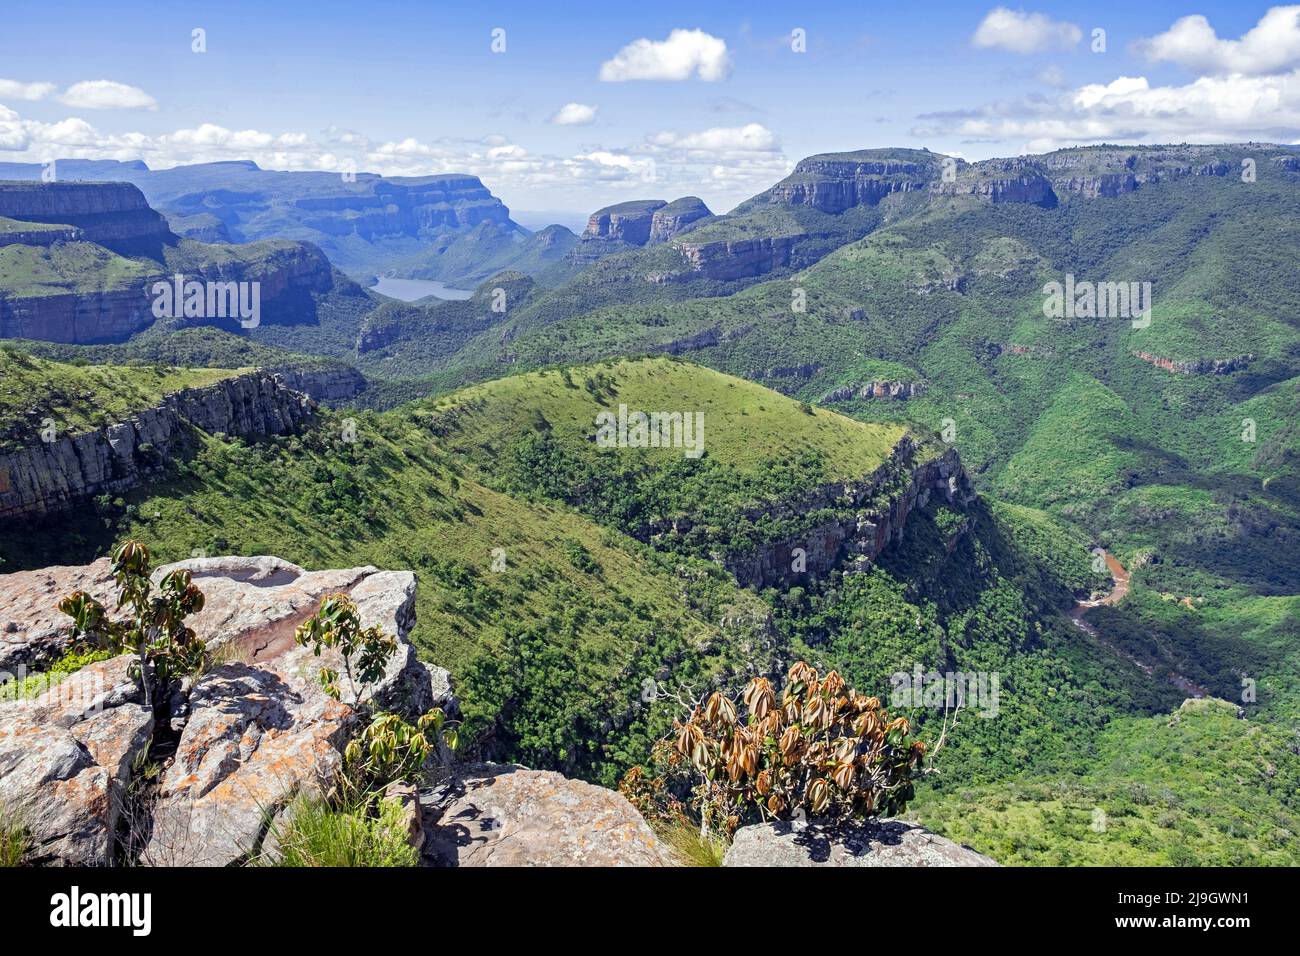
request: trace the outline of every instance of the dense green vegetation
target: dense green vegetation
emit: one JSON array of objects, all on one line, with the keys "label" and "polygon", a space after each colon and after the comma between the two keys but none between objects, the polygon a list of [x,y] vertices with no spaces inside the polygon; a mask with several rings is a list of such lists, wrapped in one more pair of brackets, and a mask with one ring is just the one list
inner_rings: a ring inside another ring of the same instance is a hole
[{"label": "dense green vegetation", "polygon": [[1220,701],[1188,701],[1169,716],[1116,720],[1099,738],[1096,750],[1078,760],[1075,774],[1019,777],[995,785],[970,787],[958,780],[946,791],[924,791],[908,813],[933,829],[991,855],[1005,864],[1062,865],[1197,866],[1298,865],[1300,849],[1295,837],[1300,822],[1300,760],[1290,739],[1272,728],[1238,718],[1233,705]]}]

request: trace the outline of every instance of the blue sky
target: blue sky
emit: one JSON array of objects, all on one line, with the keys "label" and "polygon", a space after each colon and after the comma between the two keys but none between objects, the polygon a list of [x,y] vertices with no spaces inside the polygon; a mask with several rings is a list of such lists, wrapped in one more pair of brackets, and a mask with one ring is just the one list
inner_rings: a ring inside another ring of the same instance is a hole
[{"label": "blue sky", "polygon": [[[855,3],[453,4],[372,2],[10,4],[0,35],[0,161],[39,161],[68,156],[145,159],[152,166],[245,157],[272,168],[370,170],[392,174],[473,171],[515,210],[588,210],[635,196],[699,195],[720,212],[776,181],[803,155],[875,146],[921,146],[974,159],[1088,142],[1300,140],[1300,8],[1247,3],[1007,3]],[[193,29],[205,30],[207,52],[192,52]],[[806,53],[791,49],[794,29],[806,31]],[[491,51],[496,28],[504,29],[504,53]],[[1105,52],[1092,51],[1096,28],[1105,30]]]}]

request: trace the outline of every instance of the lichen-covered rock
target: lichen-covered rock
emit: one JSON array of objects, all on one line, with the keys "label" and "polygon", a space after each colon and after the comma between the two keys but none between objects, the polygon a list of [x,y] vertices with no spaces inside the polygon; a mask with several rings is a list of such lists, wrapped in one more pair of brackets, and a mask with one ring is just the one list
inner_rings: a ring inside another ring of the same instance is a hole
[{"label": "lichen-covered rock", "polygon": [[765,823],[744,827],[737,831],[723,863],[729,867],[771,866],[776,867],[904,867],[999,866],[995,861],[967,847],[931,833],[916,825],[895,820],[819,824],[799,821]]},{"label": "lichen-covered rock", "polygon": [[124,810],[132,767],[150,746],[154,724],[152,712],[143,706],[139,688],[128,675],[129,658],[121,657],[88,666],[32,700],[0,704],[0,804],[17,819],[32,843],[30,862],[82,866],[107,865],[111,861],[119,818]]},{"label": "lichen-covered rock", "polygon": [[78,590],[85,591],[109,608],[113,606],[114,588],[109,559],[103,558],[84,566],[53,566],[37,570],[0,574],[0,671],[18,677],[21,669],[36,671],[58,658],[68,649],[72,639],[71,620],[56,608],[64,595]]},{"label": "lichen-covered rock", "polygon": [[274,671],[242,664],[230,664],[217,668],[196,683],[190,697],[190,713],[174,759],[163,778],[153,817],[152,833],[141,859],[144,864],[173,866],[226,866],[255,855],[276,812],[297,796],[325,794],[334,784],[355,720],[355,710],[309,685],[296,685]]},{"label": "lichen-covered rock", "polygon": [[515,866],[670,866],[675,862],[636,810],[621,794],[552,772],[534,771],[507,765],[486,765],[466,771],[424,799],[426,843],[425,858],[430,865],[486,867]]}]

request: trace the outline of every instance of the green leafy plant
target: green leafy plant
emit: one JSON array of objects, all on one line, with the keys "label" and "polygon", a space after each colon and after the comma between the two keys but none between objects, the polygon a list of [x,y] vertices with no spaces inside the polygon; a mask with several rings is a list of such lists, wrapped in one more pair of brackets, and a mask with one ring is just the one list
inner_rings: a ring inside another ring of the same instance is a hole
[{"label": "green leafy plant", "polygon": [[[343,671],[354,699],[360,702],[364,692],[382,677],[386,664],[397,648],[396,638],[385,634],[378,625],[362,628],[357,607],[347,594],[335,593],[322,598],[318,612],[296,628],[295,641],[299,646],[311,646],[318,658],[326,648],[336,649],[342,658]],[[321,684],[329,695],[335,699],[341,698],[340,675],[337,670],[326,667],[320,671]]]},{"label": "green leafy plant", "polygon": [[[684,721],[677,721],[666,759],[670,772],[684,773],[693,781],[692,802],[701,822],[701,831],[722,830],[729,833],[745,823],[802,816],[810,818],[866,818],[900,813],[914,795],[913,780],[918,776],[925,751],[924,743],[910,740],[907,718],[891,718],[878,699],[848,689],[835,670],[822,677],[804,662],[791,666],[780,701],[767,678],[752,679],[738,701],[716,691]],[[748,713],[742,720],[741,705]]]},{"label": "green leafy plant", "polygon": [[156,589],[151,580],[151,560],[148,548],[138,541],[128,541],[115,554],[110,568],[119,591],[115,611],[128,613],[114,617],[102,604],[83,591],[75,591],[60,602],[59,609],[74,620],[74,636],[116,654],[131,652],[137,656],[130,673],[141,683],[147,705],[153,707],[156,686],[165,688],[173,679],[202,668],[207,648],[183,619],[203,609],[204,597],[187,570],[174,570],[163,576]]},{"label": "green leafy plant", "polygon": [[384,785],[393,781],[417,782],[421,779],[424,765],[437,746],[440,736],[452,750],[457,742],[454,729],[445,727],[446,720],[442,709],[434,708],[411,723],[394,713],[379,713],[363,731],[351,740],[345,750],[345,777],[362,785]]}]

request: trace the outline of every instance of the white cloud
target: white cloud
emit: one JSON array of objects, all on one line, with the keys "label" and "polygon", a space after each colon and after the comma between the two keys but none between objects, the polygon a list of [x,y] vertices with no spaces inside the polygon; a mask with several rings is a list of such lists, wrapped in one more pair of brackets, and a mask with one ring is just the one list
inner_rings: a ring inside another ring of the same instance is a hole
[{"label": "white cloud", "polygon": [[730,60],[725,41],[700,30],[673,29],[666,40],[654,41],[644,38],[638,39],[627,45],[600,67],[599,77],[602,81],[615,82],[634,80],[660,80],[683,81],[695,74],[703,81],[716,81],[725,78],[730,69]]},{"label": "white cloud", "polygon": [[558,125],[587,125],[593,122],[597,111],[597,107],[574,102],[570,102],[563,106],[550,118],[550,123]]},{"label": "white cloud", "polygon": [[998,48],[1017,53],[1025,54],[1057,49],[1070,49],[1078,43],[1082,35],[1080,28],[1072,23],[1053,20],[1041,13],[1029,13],[1022,10],[1014,11],[1004,7],[996,7],[987,14],[972,36],[972,44],[979,48]]},{"label": "white cloud", "polygon": [[1111,142],[1144,143],[1192,142],[1293,141],[1300,137],[1300,71],[1278,76],[1249,76],[1203,77],[1184,85],[1152,86],[1145,77],[1119,77],[1109,83],[1086,85],[1056,98],[997,104],[964,115],[928,117],[938,125],[915,131],[922,134],[947,133],[973,139],[1015,141],[1018,147],[1035,153],[1076,144]]},{"label": "white cloud", "polygon": [[719,152],[742,151],[770,151],[777,148],[776,138],[769,129],[757,123],[751,123],[741,127],[716,127],[699,132],[682,135],[672,131],[661,132],[650,138],[655,146],[692,150]]},{"label": "white cloud", "polygon": [[81,81],[68,88],[59,98],[62,103],[75,108],[88,109],[140,109],[157,110],[157,103],[154,98],[139,88],[108,80]]},{"label": "white cloud", "polygon": [[4,79],[0,79],[0,99],[11,100],[38,101],[51,94],[56,88],[53,83],[39,82],[26,83],[19,81]]},{"label": "white cloud", "polygon": [[75,116],[49,123],[23,117],[11,107],[0,105],[0,161],[43,163],[55,158],[142,160],[155,169],[225,160],[252,160],[264,169],[371,172],[391,176],[423,176],[441,173],[477,174],[497,195],[552,195],[577,208],[594,208],[619,199],[700,195],[719,211],[763,189],[789,172],[790,164],[767,129],[758,124],[685,133],[664,133],[628,147],[591,143],[575,154],[537,154],[501,135],[423,141],[412,137],[373,143],[359,132],[331,128],[311,134],[295,131],[235,130],[211,122],[157,134],[106,132]]},{"label": "white cloud", "polygon": [[1265,74],[1283,72],[1300,65],[1300,6],[1280,6],[1269,9],[1254,27],[1237,40],[1220,39],[1206,17],[1198,14],[1180,18],[1166,32],[1138,43],[1136,48],[1150,60],[1173,62],[1204,73],[1219,74]]}]

